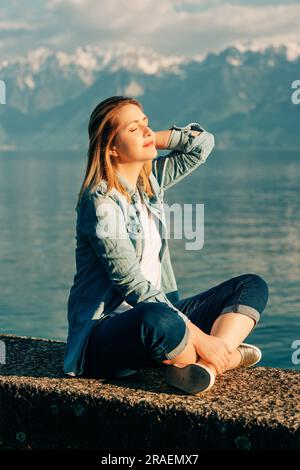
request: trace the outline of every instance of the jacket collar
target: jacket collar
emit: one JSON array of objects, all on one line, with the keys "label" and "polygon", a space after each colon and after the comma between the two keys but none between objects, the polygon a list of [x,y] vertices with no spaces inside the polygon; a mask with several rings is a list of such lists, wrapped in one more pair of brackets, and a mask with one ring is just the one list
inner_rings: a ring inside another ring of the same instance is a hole
[{"label": "jacket collar", "polygon": [[[128,192],[130,196],[132,196],[137,193],[137,188],[136,190],[131,187],[128,182],[122,175],[118,170],[116,170],[116,174],[119,180]],[[138,188],[139,184],[137,181],[137,186]]]},{"label": "jacket collar", "polygon": [[[142,180],[138,178],[137,184],[137,188],[136,190],[131,187],[127,180],[123,177],[117,169],[116,174],[119,180],[128,192],[131,198],[136,201],[138,197],[137,191],[140,189],[140,191],[148,200],[148,195],[144,191],[144,186]],[[149,178],[155,197],[162,196],[162,191],[157,182],[152,172],[151,171]],[[108,184],[106,180],[102,179],[98,185],[98,189],[102,194],[106,194],[108,191]]]}]

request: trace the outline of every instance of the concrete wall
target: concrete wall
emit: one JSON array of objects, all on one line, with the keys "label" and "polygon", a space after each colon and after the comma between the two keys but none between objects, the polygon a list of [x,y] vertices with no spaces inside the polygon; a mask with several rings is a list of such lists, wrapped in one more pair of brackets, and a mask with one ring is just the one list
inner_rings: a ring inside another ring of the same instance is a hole
[{"label": "concrete wall", "polygon": [[6,364],[0,364],[0,449],[170,449],[174,450],[193,449],[258,449],[265,448],[300,449],[300,375],[298,371],[262,367],[230,371],[218,378],[212,389],[198,396],[188,395],[167,385],[164,380],[165,369],[161,368],[142,370],[127,379],[108,381],[64,376],[62,365],[65,342],[9,335],[0,335],[6,346]]}]

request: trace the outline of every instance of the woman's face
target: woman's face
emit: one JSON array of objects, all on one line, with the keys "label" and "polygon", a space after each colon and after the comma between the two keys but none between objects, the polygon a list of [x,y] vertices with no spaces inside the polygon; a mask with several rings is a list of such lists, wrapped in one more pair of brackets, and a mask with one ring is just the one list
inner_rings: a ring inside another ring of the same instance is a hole
[{"label": "woman's face", "polygon": [[[111,152],[112,156],[116,163],[144,162],[152,159],[157,156],[157,150],[155,146],[155,135],[149,126],[148,118],[138,106],[134,104],[127,104],[120,109],[118,116],[119,131],[116,136],[116,142]],[[150,145],[144,145],[150,143]]]}]

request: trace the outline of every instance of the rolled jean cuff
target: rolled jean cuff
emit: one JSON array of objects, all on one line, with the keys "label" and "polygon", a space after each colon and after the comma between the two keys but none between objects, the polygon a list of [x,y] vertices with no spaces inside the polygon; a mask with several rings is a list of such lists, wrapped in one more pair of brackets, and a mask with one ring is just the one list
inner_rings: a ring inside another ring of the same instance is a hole
[{"label": "rolled jean cuff", "polygon": [[235,305],[226,306],[222,311],[220,315],[227,313],[232,312],[243,314],[253,319],[255,322],[254,328],[260,319],[260,312],[254,308],[248,305],[238,304],[233,304]]},{"label": "rolled jean cuff", "polygon": [[178,310],[177,311],[178,315],[183,319],[186,324],[190,322],[189,316],[188,318],[183,312],[182,312]]},{"label": "rolled jean cuff", "polygon": [[188,343],[190,335],[188,327],[186,326],[184,335],[182,339],[178,345],[170,352],[165,352],[167,359],[172,359],[182,352],[186,347]]}]

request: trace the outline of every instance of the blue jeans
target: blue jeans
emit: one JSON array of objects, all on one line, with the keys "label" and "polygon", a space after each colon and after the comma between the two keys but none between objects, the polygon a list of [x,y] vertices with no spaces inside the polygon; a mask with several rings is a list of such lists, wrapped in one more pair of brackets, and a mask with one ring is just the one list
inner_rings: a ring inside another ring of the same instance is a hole
[{"label": "blue jeans", "polygon": [[[162,361],[172,359],[183,351],[188,343],[189,331],[183,319],[165,303],[151,302],[141,302],[137,305],[126,311],[111,317],[107,317],[96,325],[89,338],[85,354],[84,377],[104,378],[118,378],[130,375],[143,368],[165,366]],[[210,333],[214,321],[221,315],[231,312],[241,313],[255,320],[254,328],[258,322],[268,300],[268,287],[263,278],[255,274],[242,274],[198,294],[173,303],[178,309],[188,316],[191,321],[206,333]]]}]

